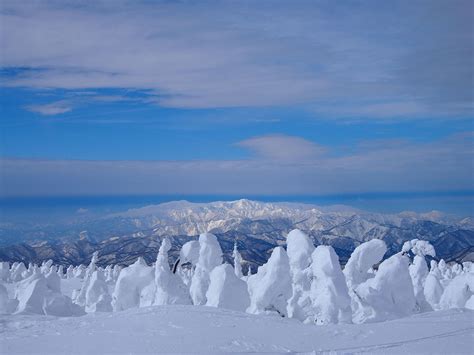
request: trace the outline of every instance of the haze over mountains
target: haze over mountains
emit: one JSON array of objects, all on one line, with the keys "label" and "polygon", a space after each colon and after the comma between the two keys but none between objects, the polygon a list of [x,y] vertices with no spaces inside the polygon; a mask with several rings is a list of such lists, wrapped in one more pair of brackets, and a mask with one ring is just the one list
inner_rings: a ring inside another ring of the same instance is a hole
[{"label": "haze over mountains", "polygon": [[[353,249],[363,242],[376,238],[384,240],[389,248],[387,256],[399,251],[403,242],[416,238],[430,241],[435,247],[439,258],[460,262],[474,259],[474,223],[472,218],[460,218],[435,211],[421,214],[412,212],[393,214],[370,213],[345,206],[322,207],[308,204],[290,203],[266,203],[242,199],[228,202],[196,203],[181,201],[159,204],[70,223],[43,226],[2,224],[0,233],[3,245],[0,249],[0,259],[8,261],[39,262],[49,259],[64,265],[85,263],[89,261],[94,251],[99,250],[99,264],[131,264],[141,255],[149,263],[154,262],[162,237],[169,236],[173,246],[170,254],[173,260],[178,259],[178,249],[186,242],[197,237],[200,233],[209,232],[216,234],[225,254],[225,258],[229,261],[233,246],[236,241],[246,263],[253,268],[266,262],[271,251],[276,245],[285,245],[286,235],[291,229],[298,228],[308,233],[316,245],[321,244],[333,246],[344,264]],[[20,236],[24,242],[18,243]]]}]

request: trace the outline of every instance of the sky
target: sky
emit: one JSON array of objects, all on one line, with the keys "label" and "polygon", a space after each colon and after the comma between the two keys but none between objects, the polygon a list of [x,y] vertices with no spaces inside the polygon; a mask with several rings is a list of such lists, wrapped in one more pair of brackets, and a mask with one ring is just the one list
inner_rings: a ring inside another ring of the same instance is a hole
[{"label": "sky", "polygon": [[[304,196],[389,196],[406,201],[399,208],[410,209],[414,196],[431,196],[416,208],[437,208],[471,215],[474,200],[473,9],[472,1],[289,1],[15,1],[3,0],[0,5],[0,198],[33,197],[148,195]],[[372,209],[382,209],[387,200],[373,199]],[[436,197],[452,201],[448,204],[432,203]]]}]

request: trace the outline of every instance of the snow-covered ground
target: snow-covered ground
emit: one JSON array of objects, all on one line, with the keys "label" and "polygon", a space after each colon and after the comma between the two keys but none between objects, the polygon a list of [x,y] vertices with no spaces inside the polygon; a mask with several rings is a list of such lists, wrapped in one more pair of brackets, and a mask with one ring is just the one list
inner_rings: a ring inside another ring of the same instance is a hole
[{"label": "snow-covered ground", "polygon": [[271,353],[294,352],[325,352],[334,351],[344,353],[364,352],[375,353],[402,353],[406,354],[421,353],[474,353],[474,311],[462,309],[425,313],[391,321],[368,324],[306,325],[296,320],[274,316],[256,315],[203,306],[156,306],[111,313],[96,313],[78,317],[61,318],[37,315],[12,315],[0,316],[0,351],[5,354],[24,353],[155,353],[161,352],[200,353],[230,352]]}]

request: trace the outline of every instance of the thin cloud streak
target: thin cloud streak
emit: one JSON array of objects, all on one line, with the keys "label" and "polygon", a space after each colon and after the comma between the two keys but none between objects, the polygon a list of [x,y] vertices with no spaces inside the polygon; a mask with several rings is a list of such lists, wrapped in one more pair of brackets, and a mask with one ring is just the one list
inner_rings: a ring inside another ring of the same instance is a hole
[{"label": "thin cloud streak", "polygon": [[60,100],[60,101],[53,102],[48,104],[34,105],[25,106],[28,111],[29,111],[38,113],[45,116],[52,116],[61,114],[66,113],[72,111],[73,107],[69,101]]},{"label": "thin cloud streak", "polygon": [[[284,137],[289,153],[269,155],[265,150],[256,151],[258,155],[246,160],[147,161],[96,161],[5,159],[0,161],[2,171],[0,189],[2,196],[82,195],[173,194],[206,194],[303,195],[409,191],[420,192],[427,191],[474,190],[474,156],[473,133],[468,133],[429,143],[420,143],[405,141],[379,141],[359,145],[357,151],[332,157],[329,151],[300,159],[301,150],[316,143],[307,141],[302,145],[303,138]],[[270,146],[275,142],[275,136],[259,137]]]}]

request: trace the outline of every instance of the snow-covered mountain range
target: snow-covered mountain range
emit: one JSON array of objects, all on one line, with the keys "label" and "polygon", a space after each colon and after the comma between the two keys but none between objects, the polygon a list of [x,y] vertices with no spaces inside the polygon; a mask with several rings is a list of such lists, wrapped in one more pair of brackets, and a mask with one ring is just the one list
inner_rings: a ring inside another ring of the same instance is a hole
[{"label": "snow-covered mountain range", "polygon": [[177,258],[177,251],[181,245],[203,232],[211,232],[216,234],[228,259],[235,241],[239,244],[245,261],[252,266],[260,265],[268,259],[269,252],[277,245],[284,245],[287,233],[294,228],[302,229],[312,238],[314,243],[332,245],[338,253],[342,262],[346,261],[353,249],[361,243],[375,238],[384,240],[389,248],[388,255],[397,252],[405,241],[416,238],[430,241],[435,246],[439,256],[447,260],[465,261],[474,259],[474,221],[470,218],[460,218],[435,211],[427,213],[404,212],[396,214],[371,213],[344,206],[322,207],[308,204],[290,203],[266,203],[242,199],[228,202],[196,203],[180,201],[148,206],[61,226],[45,226],[21,231],[3,226],[1,233],[5,240],[15,240],[15,232],[28,236],[29,242],[20,244],[11,242],[0,249],[0,259],[11,261],[28,261],[40,262],[46,259],[53,259],[56,263],[75,264],[87,262],[95,250],[99,250],[99,263],[131,264],[139,256],[144,256],[147,261],[154,261],[161,239],[165,236],[170,236],[173,246],[170,254]]}]

